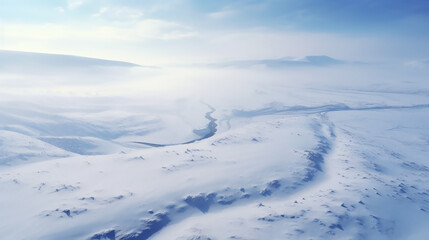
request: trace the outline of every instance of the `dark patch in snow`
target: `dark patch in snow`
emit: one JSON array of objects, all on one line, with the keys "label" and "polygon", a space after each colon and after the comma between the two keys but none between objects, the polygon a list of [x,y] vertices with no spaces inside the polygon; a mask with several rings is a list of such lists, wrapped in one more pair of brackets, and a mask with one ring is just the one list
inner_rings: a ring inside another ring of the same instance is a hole
[{"label": "dark patch in snow", "polygon": [[256,138],[252,138],[251,141],[256,142],[258,142],[261,141]]},{"label": "dark patch in snow", "polygon": [[64,184],[62,185],[58,188],[55,189],[55,192],[66,191],[74,191],[80,188],[78,187],[77,187],[70,185],[66,185]]},{"label": "dark patch in snow", "polygon": [[270,196],[273,192],[279,188],[280,188],[281,185],[279,180],[274,180],[268,183],[266,188],[265,188],[259,193],[263,196]]},{"label": "dark patch in snow", "polygon": [[83,197],[78,200],[87,200],[94,201],[95,199],[95,197],[91,197],[93,196],[89,197]]},{"label": "dark patch in snow", "polygon": [[212,239],[206,236],[190,236],[192,237],[188,237],[187,240],[212,240]]},{"label": "dark patch in snow", "polygon": [[369,215],[376,221],[375,227],[376,226],[377,231],[383,234],[390,235],[392,235],[393,234],[395,225],[393,221],[390,221],[373,215]]},{"label": "dark patch in snow", "polygon": [[206,195],[205,193],[201,193],[195,196],[188,196],[184,201],[189,205],[197,208],[204,213],[208,212],[208,211],[210,207],[213,203],[216,196],[216,193],[211,193]]},{"label": "dark patch in snow", "polygon": [[176,213],[180,213],[185,212],[188,208],[188,206],[186,205],[182,205],[178,206],[174,204],[169,204],[171,205],[166,206],[166,209],[170,212],[175,211]]},{"label": "dark patch in snow", "polygon": [[407,193],[408,189],[408,188],[404,183],[400,183],[398,186],[399,190],[399,192],[404,194]]},{"label": "dark patch in snow", "polygon": [[238,199],[234,196],[230,195],[228,196],[218,196],[217,204],[218,203],[222,205],[230,205]]},{"label": "dark patch in snow", "polygon": [[90,236],[89,240],[115,240],[116,236],[116,231],[113,229],[108,229],[110,230],[105,230],[101,232],[94,234],[91,238]]},{"label": "dark patch in snow", "polygon": [[319,171],[322,171],[322,167],[321,167],[324,161],[323,155],[321,153],[310,151],[306,151],[307,155],[307,158],[310,162],[310,166],[314,168]]},{"label": "dark patch in snow", "polygon": [[268,186],[269,188],[278,189],[281,185],[279,180],[274,180],[272,181],[268,184]]},{"label": "dark patch in snow", "polygon": [[263,218],[258,218],[259,221],[263,221],[272,222],[276,221],[274,218],[270,217],[261,217]]},{"label": "dark patch in snow", "polygon": [[[126,198],[126,196],[122,195],[117,195],[119,196],[112,197],[103,201],[106,203],[112,203],[117,201],[122,200]],[[133,193],[128,193],[128,196],[133,196]]]},{"label": "dark patch in snow", "polygon": [[420,171],[429,172],[429,168],[427,166],[416,164],[418,163],[412,162],[403,162],[401,165],[401,166],[410,170],[416,171]]},{"label": "dark patch in snow", "polygon": [[248,199],[252,196],[249,194],[244,194],[239,198],[242,199]]},{"label": "dark patch in snow", "polygon": [[256,219],[260,221],[274,222],[283,219],[298,219],[304,216],[306,212],[306,211],[303,210],[299,213],[301,214],[291,215],[284,214],[276,215],[270,214],[267,216],[260,218]]},{"label": "dark patch in snow", "polygon": [[332,224],[328,227],[331,229],[336,229],[337,228],[343,231],[344,231],[343,226],[342,228],[341,224]]},{"label": "dark patch in snow", "polygon": [[153,218],[146,219],[142,220],[143,224],[143,225],[142,229],[137,232],[127,234],[119,239],[122,240],[145,240],[152,236],[154,234],[159,231],[164,227],[171,221],[167,214],[168,213],[156,213]]},{"label": "dark patch in snow", "polygon": [[263,196],[270,196],[272,193],[270,189],[266,188],[262,190],[260,194]]},{"label": "dark patch in snow", "polygon": [[314,178],[316,174],[317,171],[315,169],[311,168],[305,168],[306,172],[302,181],[305,182],[311,182]]},{"label": "dark patch in snow", "polygon": [[46,183],[42,183],[36,188],[40,191],[46,186]]},{"label": "dark patch in snow", "polygon": [[74,216],[82,214],[88,211],[87,209],[77,209],[75,208],[71,210],[69,209],[60,209],[58,208],[45,214],[43,215],[47,217],[53,216],[57,216],[60,218],[66,217],[70,217],[70,218]]},{"label": "dark patch in snow", "polygon": [[68,209],[61,211],[67,215],[67,216],[71,217],[71,213],[69,209]]}]

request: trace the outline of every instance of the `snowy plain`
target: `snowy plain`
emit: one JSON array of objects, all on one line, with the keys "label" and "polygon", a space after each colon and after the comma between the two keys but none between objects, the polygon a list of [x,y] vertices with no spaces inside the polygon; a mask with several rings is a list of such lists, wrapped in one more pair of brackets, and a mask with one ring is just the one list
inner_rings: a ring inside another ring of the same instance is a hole
[{"label": "snowy plain", "polygon": [[341,60],[325,56],[315,56],[181,66],[141,66],[129,63],[70,56],[0,51],[0,239],[116,239],[125,240],[158,239],[423,239],[429,235],[429,136],[429,65],[411,66],[401,62],[365,63]]}]

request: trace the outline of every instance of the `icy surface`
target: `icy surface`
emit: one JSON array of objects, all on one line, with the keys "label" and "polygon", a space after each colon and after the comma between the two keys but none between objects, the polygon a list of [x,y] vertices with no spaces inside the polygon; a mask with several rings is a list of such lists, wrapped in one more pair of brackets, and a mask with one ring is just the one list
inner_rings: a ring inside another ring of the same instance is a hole
[{"label": "icy surface", "polygon": [[[166,239],[423,239],[429,235],[429,161],[429,85],[427,68],[410,69],[405,66],[380,66],[353,64],[326,56],[311,56],[296,60],[288,58],[270,61],[235,62],[230,64],[179,68],[145,68],[131,64],[56,55],[51,56],[0,51],[2,57],[0,117],[0,239],[119,239],[123,240]],[[25,64],[42,59],[27,72],[20,73],[12,63],[5,65],[5,59],[13,57]],[[66,66],[55,66],[55,58],[64,58]],[[47,87],[45,75],[56,81]]]}]

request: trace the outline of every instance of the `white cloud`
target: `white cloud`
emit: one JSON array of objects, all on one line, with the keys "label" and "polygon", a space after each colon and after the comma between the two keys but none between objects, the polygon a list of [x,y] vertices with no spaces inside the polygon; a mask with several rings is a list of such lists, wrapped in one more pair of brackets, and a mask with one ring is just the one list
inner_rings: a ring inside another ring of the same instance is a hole
[{"label": "white cloud", "polygon": [[141,19],[141,18],[144,14],[141,10],[127,7],[117,7],[111,8],[103,7],[96,13],[91,16],[96,17],[102,17],[108,19],[108,20],[119,21],[123,22],[124,21],[135,21]]},{"label": "white cloud", "polygon": [[104,25],[62,25],[58,24],[36,25],[10,24],[4,27],[5,49],[29,51],[65,53],[69,54],[123,60],[150,65],[168,63],[209,63],[221,61],[252,59],[263,59],[280,58],[288,56],[327,55],[338,59],[366,61],[373,58],[375,51],[380,48],[380,44],[373,39],[357,38],[350,38],[329,34],[322,34],[275,32],[262,29],[258,29],[240,32],[232,31],[218,31],[197,32],[192,28],[175,22],[152,19],[131,21],[125,23],[112,23]]},{"label": "white cloud", "polygon": [[58,12],[63,13],[65,11],[63,7],[57,7],[56,9]]},{"label": "white cloud", "polygon": [[150,19],[148,20],[140,21],[135,30],[137,31],[137,38],[148,38],[168,40],[169,39],[175,39],[191,37],[196,35],[196,32],[191,29],[190,27],[184,26],[178,23],[174,22],[165,21],[161,20]]},{"label": "white cloud", "polygon": [[191,37],[196,35],[195,31],[188,27],[175,22],[152,19],[138,21],[134,24],[116,24],[93,26],[79,26],[71,25],[49,24],[40,25],[24,24],[10,24],[4,27],[4,37],[11,42],[17,41],[26,42],[30,42],[39,40],[46,41],[59,41],[63,40],[86,41],[103,41],[107,42],[118,41],[139,41],[147,39],[153,39],[170,40]]},{"label": "white cloud", "polygon": [[102,8],[96,13],[91,16],[95,17],[99,17],[105,13],[108,9],[109,8],[104,7]]},{"label": "white cloud", "polygon": [[68,0],[67,3],[68,10],[69,9],[74,9],[82,5],[84,1],[85,0]]},{"label": "white cloud", "polygon": [[[404,41],[393,42],[389,39],[370,36],[352,36],[323,33],[312,33],[285,31],[275,31],[261,28],[238,31],[227,31],[201,30],[197,32],[194,28],[175,22],[156,19],[138,19],[126,21],[95,21],[91,24],[66,25],[62,24],[8,24],[3,26],[3,49],[71,54],[76,55],[99,57],[129,61],[148,65],[170,63],[207,63],[251,59],[267,59],[282,58],[286,56],[299,56],[326,55],[339,59],[354,61],[370,62],[390,60],[397,56],[391,53],[391,49],[409,49],[408,43],[404,48]],[[412,51],[410,55],[398,56],[402,59],[425,59],[419,55],[411,56]],[[100,16],[107,14],[110,10],[102,10]],[[95,25],[94,22],[104,22],[109,23]],[[422,65],[417,62],[408,65]],[[425,52],[419,49],[418,53]]]},{"label": "white cloud", "polygon": [[210,13],[207,15],[209,18],[216,19],[222,19],[230,17],[235,14],[235,11],[229,10],[221,10],[223,11],[214,12]]},{"label": "white cloud", "polygon": [[424,68],[429,66],[429,60],[427,59],[424,59],[420,60],[416,60],[405,62],[404,65],[408,67],[419,68]]}]

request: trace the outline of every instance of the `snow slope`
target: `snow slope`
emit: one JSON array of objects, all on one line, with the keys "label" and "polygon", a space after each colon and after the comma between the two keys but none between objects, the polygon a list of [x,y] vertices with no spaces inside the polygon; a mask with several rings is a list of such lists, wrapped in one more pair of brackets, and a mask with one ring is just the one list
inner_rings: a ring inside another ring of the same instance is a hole
[{"label": "snow slope", "polygon": [[[424,239],[429,233],[425,227],[429,224],[429,166],[427,159],[429,148],[429,128],[426,120],[429,116],[429,86],[427,79],[428,68],[411,69],[406,66],[352,64],[324,56],[303,58],[329,60],[329,64],[307,64],[270,67],[253,66],[254,62],[226,68],[198,66],[148,69],[132,65],[103,67],[77,64],[73,66],[74,75],[90,79],[70,82],[70,76],[61,76],[56,67],[45,63],[43,73],[58,79],[45,91],[29,88],[30,83],[47,84],[41,75],[13,74],[14,84],[10,84],[12,70],[0,72],[0,86],[5,93],[0,102],[0,239],[117,239],[126,240],[149,239]],[[101,79],[106,74],[111,76],[104,85],[90,80],[94,75]]]}]

